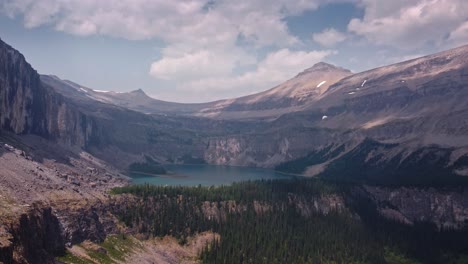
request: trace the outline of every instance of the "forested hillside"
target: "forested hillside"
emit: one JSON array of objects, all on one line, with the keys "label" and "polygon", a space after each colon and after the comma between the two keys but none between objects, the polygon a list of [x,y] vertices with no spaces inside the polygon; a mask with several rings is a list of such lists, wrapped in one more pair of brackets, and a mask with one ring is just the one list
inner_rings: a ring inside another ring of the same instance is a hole
[{"label": "forested hillside", "polygon": [[204,263],[453,263],[464,263],[468,254],[468,230],[458,230],[440,229],[430,223],[420,222],[409,225],[385,219],[377,212],[374,203],[355,193],[358,186],[329,184],[322,181],[298,179],[290,181],[286,180],[247,182],[218,187],[189,187],[131,186],[116,189],[112,192],[117,195],[127,195],[126,199],[133,202],[115,204],[113,212],[128,226],[137,232],[153,236],[173,235],[177,237],[181,244],[185,243],[187,237],[205,231],[212,231],[219,234],[221,238],[214,241],[203,250],[200,257]]}]

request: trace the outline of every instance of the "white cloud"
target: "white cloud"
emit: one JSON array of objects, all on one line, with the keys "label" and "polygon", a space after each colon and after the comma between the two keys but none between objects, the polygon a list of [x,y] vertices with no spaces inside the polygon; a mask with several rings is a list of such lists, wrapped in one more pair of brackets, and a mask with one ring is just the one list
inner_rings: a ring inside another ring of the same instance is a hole
[{"label": "white cloud", "polygon": [[468,44],[468,21],[466,21],[457,28],[451,32],[449,36],[449,40],[457,45],[466,44]]},{"label": "white cloud", "polygon": [[421,54],[418,53],[414,54],[409,54],[398,56],[384,56],[382,59],[382,64],[385,65],[396,63],[398,63],[406,61],[411,60],[425,56],[427,54]]},{"label": "white cloud", "polygon": [[179,57],[165,57],[158,61],[154,62],[151,66],[150,73],[155,77],[168,80],[175,79],[181,77],[190,79],[196,77],[201,77],[213,75],[222,75],[229,74],[232,70],[233,63],[221,63],[226,60],[230,62],[231,58],[226,58],[221,54],[216,54],[208,50],[202,50],[194,53],[184,54]]},{"label": "white cloud", "polygon": [[[197,36],[203,41],[216,39],[218,34],[226,32],[236,38],[239,33],[259,45],[286,44],[294,43],[298,40],[289,33],[284,18],[290,15],[294,15],[309,9],[318,8],[319,0],[301,0],[297,1],[277,0],[241,0],[237,1],[223,0],[180,0],[176,1],[158,0],[70,0],[66,1],[58,0],[3,0],[0,4],[0,12],[5,13],[11,17],[22,16],[26,27],[32,28],[44,25],[52,26],[57,30],[78,35],[88,35],[99,34],[125,38],[135,40],[142,39],[159,38],[168,42],[173,42],[178,40],[193,39]],[[233,41],[231,36],[228,41]]]},{"label": "white cloud", "polygon": [[468,10],[468,1],[464,0],[394,0],[390,1],[368,0],[363,0],[362,3],[365,7],[365,13],[364,18],[360,19],[356,18],[351,20],[348,26],[349,31],[365,37],[372,42],[380,44],[390,45],[405,49],[417,48],[426,45],[443,45],[447,40],[448,34],[457,28],[463,23],[467,21],[466,10]]},{"label": "white cloud", "polygon": [[[374,51],[384,45],[407,49],[400,54],[391,53],[392,58],[402,54],[423,54],[430,49],[423,46],[443,47],[468,43],[468,23],[466,13],[468,1],[462,0],[284,0],[181,0],[173,1],[159,0],[0,0],[0,13],[23,19],[24,26],[30,28],[46,26],[59,31],[81,36],[102,35],[135,40],[151,39],[160,40],[165,45],[161,52],[161,57],[152,63],[148,71],[150,75],[184,91],[237,91],[236,95],[268,88],[291,77],[332,53],[331,51],[291,51],[298,48],[305,48],[305,43],[291,33],[286,22],[287,17],[298,15],[307,10],[312,10],[331,2],[352,2],[364,7],[364,17],[352,19],[348,25],[348,33],[331,28],[312,35],[313,40],[325,47],[330,47],[349,38],[353,41],[355,49],[368,49]],[[375,66],[376,56],[381,56],[386,63],[390,54],[372,54],[372,63],[363,59],[358,64]],[[256,58],[267,49],[273,51],[263,59]],[[246,65],[255,70],[244,73]],[[398,49],[388,48],[393,51]]]},{"label": "white cloud", "polygon": [[302,51],[292,51],[289,49],[281,49],[267,55],[263,60],[259,62],[255,70],[239,75],[233,75],[222,78],[210,77],[189,81],[179,83],[178,90],[193,94],[192,98],[196,97],[198,101],[203,101],[215,99],[216,93],[211,92],[221,91],[227,95],[232,91],[238,94],[240,90],[243,94],[254,93],[269,88],[295,76],[296,74],[322,60],[328,56],[337,53],[330,50],[320,51],[312,51],[308,52]]},{"label": "white cloud", "polygon": [[[303,70],[310,67],[316,63],[322,60],[326,57],[336,52],[328,50],[322,51],[312,51],[308,52],[302,51],[292,51],[288,49],[282,49],[275,52],[270,53],[263,61],[259,63],[256,74],[261,74],[272,75],[269,77],[275,81],[279,81],[280,79],[289,78]],[[272,76],[277,75],[279,76]]]},{"label": "white cloud", "polygon": [[255,59],[242,51],[243,50],[234,48],[229,51],[212,49],[207,51],[207,49],[192,51],[185,53],[174,50],[176,48],[172,47],[169,49],[165,50],[163,58],[151,64],[150,73],[152,76],[160,79],[169,80],[184,81],[191,80],[213,76],[221,77],[230,75],[237,66],[255,63]]},{"label": "white cloud", "polygon": [[314,41],[324,46],[328,47],[333,46],[338,43],[343,41],[347,38],[346,34],[336,30],[336,29],[332,28],[328,28],[319,33],[314,33],[312,37]]},{"label": "white cloud", "polygon": [[[313,52],[294,52],[284,49],[270,55],[257,66],[257,72],[236,77],[235,70],[239,67],[250,65],[254,67],[257,62],[257,50],[266,47],[277,49],[288,48],[300,43],[299,39],[290,33],[285,21],[286,17],[299,14],[306,10],[316,9],[319,5],[334,0],[240,0],[236,1],[226,0],[180,0],[176,1],[158,0],[40,0],[3,0],[0,4],[0,11],[12,17],[22,17],[26,27],[32,28],[45,25],[66,33],[82,36],[103,35],[124,38],[132,40],[153,39],[162,40],[166,45],[162,50],[160,58],[151,64],[149,74],[155,78],[172,82],[180,87],[199,87],[206,83],[219,83],[234,88],[235,83],[241,86],[280,81],[312,64],[301,64],[301,60],[315,56]],[[276,64],[297,63],[276,71],[266,64],[277,56],[284,56],[285,61],[277,61]],[[239,38],[243,44],[239,45]],[[214,87],[214,84],[206,86]]]}]

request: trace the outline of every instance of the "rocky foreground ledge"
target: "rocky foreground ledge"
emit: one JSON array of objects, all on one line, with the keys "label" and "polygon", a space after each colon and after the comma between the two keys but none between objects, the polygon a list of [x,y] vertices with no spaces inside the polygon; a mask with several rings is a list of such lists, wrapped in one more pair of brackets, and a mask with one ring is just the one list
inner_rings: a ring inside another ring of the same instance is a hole
[{"label": "rocky foreground ledge", "polygon": [[106,206],[109,197],[108,190],[114,187],[122,186],[128,184],[128,178],[101,161],[84,152],[74,152],[65,148],[56,148],[54,155],[43,155],[49,151],[46,144],[42,144],[42,140],[32,137],[24,141],[30,144],[18,143],[14,137],[3,136],[0,141],[0,262],[9,263],[52,263],[55,256],[64,252],[66,247],[89,239],[98,242],[103,241],[108,234],[117,233],[116,219],[108,213]]}]

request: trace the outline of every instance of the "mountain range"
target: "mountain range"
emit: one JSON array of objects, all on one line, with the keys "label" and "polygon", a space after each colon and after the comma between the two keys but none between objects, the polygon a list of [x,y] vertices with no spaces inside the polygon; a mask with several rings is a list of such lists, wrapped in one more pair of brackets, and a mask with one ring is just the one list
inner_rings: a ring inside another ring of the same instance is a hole
[{"label": "mountain range", "polygon": [[[126,175],[132,166],[148,166],[163,172],[166,164],[189,164],[200,163],[268,168],[290,174],[319,178],[327,182],[352,183],[357,185],[348,196],[328,193],[308,201],[299,199],[288,191],[288,185],[281,188],[290,204],[310,214],[315,209],[329,212],[333,208],[345,208],[349,200],[370,205],[383,217],[407,224],[429,221],[438,227],[463,228],[468,221],[468,193],[464,187],[468,177],[468,45],[431,55],[358,73],[320,62],[280,85],[266,91],[242,97],[197,104],[185,104],[161,101],[150,97],[141,90],[124,93],[92,89],[52,75],[40,75],[17,50],[0,40],[0,263],[50,263],[68,247],[87,241],[101,242],[110,234],[121,234],[121,219],[111,212],[126,213],[140,197],[128,195],[113,197],[108,193],[112,188],[128,185],[130,180]],[[203,199],[203,207],[210,215],[228,209],[243,211],[232,201],[223,201],[217,206]],[[255,210],[273,206],[254,201]],[[181,197],[174,196],[179,204]]]},{"label": "mountain range", "polygon": [[[355,74],[348,70],[325,63],[318,63],[282,84],[263,92],[238,98],[198,104],[184,104],[161,101],[149,97],[141,90],[124,93],[91,89],[55,76],[38,75],[17,51],[2,42],[3,78],[1,124],[4,129],[19,134],[34,134],[63,143],[81,148],[121,169],[147,156],[161,163],[197,161],[215,164],[277,168],[284,171],[308,175],[328,175],[327,170],[334,171],[343,159],[351,159],[347,166],[367,166],[388,172],[395,177],[413,177],[405,173],[423,165],[429,169],[434,166],[455,177],[467,174],[468,132],[468,89],[468,45],[447,51]],[[369,175],[345,176],[369,180]],[[416,182],[421,181],[418,175]]]},{"label": "mountain range", "polygon": [[193,104],[174,103],[159,100],[149,97],[144,91],[140,89],[125,93],[92,89],[83,86],[67,80],[62,80],[55,76],[47,75],[42,75],[41,80],[65,96],[77,99],[87,99],[120,106],[143,113],[151,114],[181,115],[207,117],[217,119],[240,119],[277,118],[283,114],[302,110],[309,105],[328,89],[328,87],[343,78],[353,74],[348,70],[321,62],[300,73],[294,78],[269,90],[255,94],[232,99],[220,100],[212,102]]}]

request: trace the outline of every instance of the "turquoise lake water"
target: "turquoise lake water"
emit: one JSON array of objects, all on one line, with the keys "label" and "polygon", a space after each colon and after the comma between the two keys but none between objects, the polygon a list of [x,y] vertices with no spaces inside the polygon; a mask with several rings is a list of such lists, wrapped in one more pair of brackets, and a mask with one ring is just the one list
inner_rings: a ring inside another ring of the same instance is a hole
[{"label": "turquoise lake water", "polygon": [[234,182],[264,179],[287,179],[293,177],[270,170],[258,168],[238,167],[227,166],[205,165],[165,165],[164,167],[175,175],[152,176],[136,173],[131,174],[133,184],[144,184],[146,183],[156,185],[171,185],[192,186],[203,185],[201,186],[222,185],[227,185]]}]

